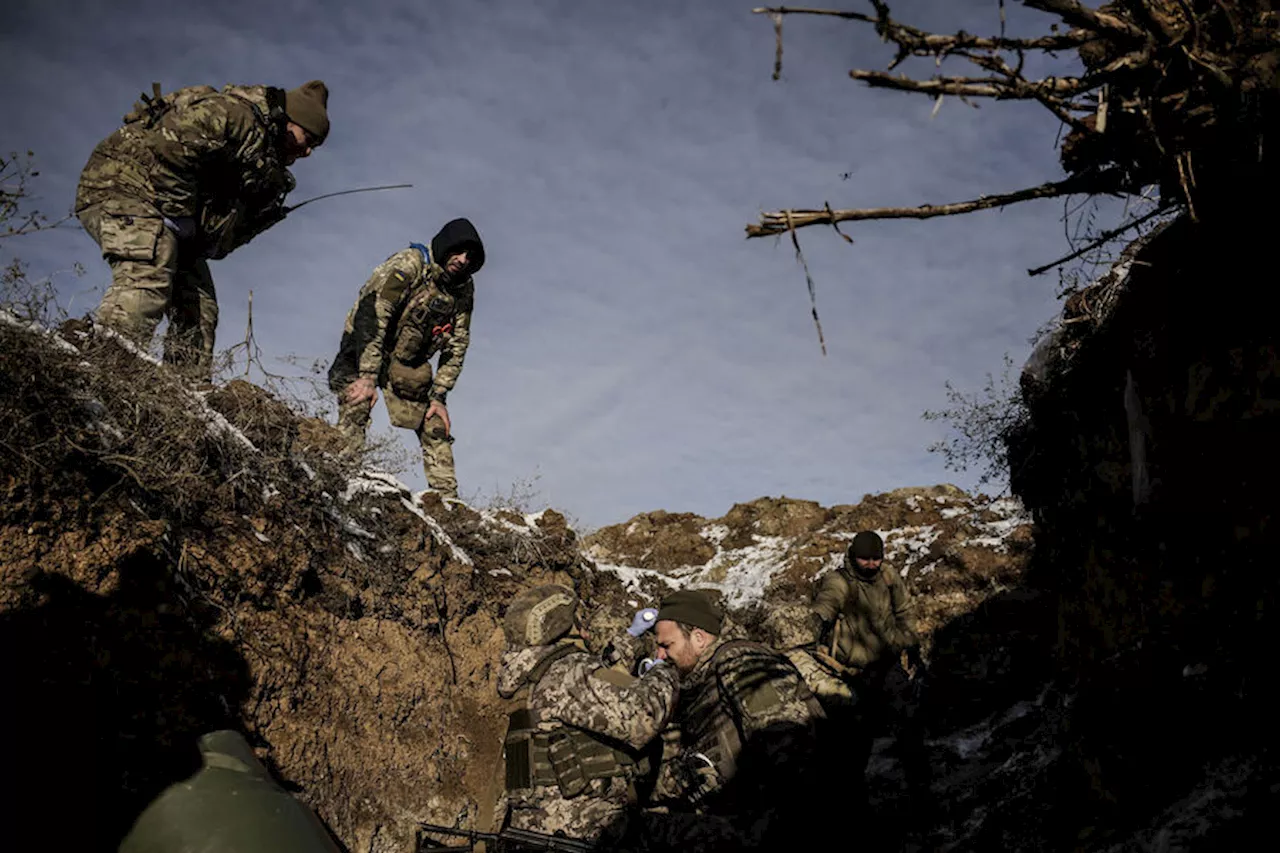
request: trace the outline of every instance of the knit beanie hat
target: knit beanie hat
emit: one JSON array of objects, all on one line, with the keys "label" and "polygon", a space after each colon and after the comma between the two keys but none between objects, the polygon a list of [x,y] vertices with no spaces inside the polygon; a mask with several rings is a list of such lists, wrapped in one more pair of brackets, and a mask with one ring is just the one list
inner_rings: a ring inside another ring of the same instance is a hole
[{"label": "knit beanie hat", "polygon": [[660,602],[659,609],[655,622],[669,620],[678,622],[700,628],[713,635],[719,635],[723,625],[723,615],[704,592],[697,590],[680,590],[669,595]]},{"label": "knit beanie hat", "polygon": [[321,80],[312,80],[297,88],[285,92],[285,113],[291,121],[300,126],[315,138],[317,145],[322,144],[329,132],[330,124],[327,114],[328,88]]},{"label": "knit beanie hat", "polygon": [[880,536],[873,531],[860,531],[853,539],[848,549],[848,555],[850,559],[858,558],[867,559],[884,559],[884,543]]}]

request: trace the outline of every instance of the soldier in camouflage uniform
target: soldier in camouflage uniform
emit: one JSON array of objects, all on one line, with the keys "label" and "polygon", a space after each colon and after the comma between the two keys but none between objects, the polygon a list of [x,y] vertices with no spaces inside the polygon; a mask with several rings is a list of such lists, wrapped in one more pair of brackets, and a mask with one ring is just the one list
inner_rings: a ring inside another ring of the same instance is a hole
[{"label": "soldier in camouflage uniform", "polygon": [[[448,222],[427,246],[415,243],[379,264],[361,290],[348,315],[338,353],[329,372],[329,387],[339,395],[338,427],[346,439],[345,453],[352,456],[362,449],[378,387],[384,388],[390,422],[395,426],[414,430],[420,442],[428,485],[446,498],[458,497],[447,396],[458,380],[469,344],[471,318],[474,305],[474,274],[484,265],[485,251],[478,232],[468,220],[459,218]],[[433,374],[431,357],[440,354],[438,367]]]},{"label": "soldier in camouflage uniform", "polygon": [[76,193],[76,214],[112,269],[112,281],[97,311],[98,321],[146,348],[163,316],[169,318],[164,359],[205,380],[210,372],[219,309],[207,260],[222,258],[284,217],[284,198],[296,185],[287,167],[322,143],[329,132],[326,86],[317,80],[290,91],[264,86],[189,87],[161,96],[157,83],[154,97],[136,105],[122,126],[97,145],[82,172]]},{"label": "soldier in camouflage uniform", "polygon": [[[653,744],[670,717],[678,697],[678,675],[673,667],[660,663],[638,678],[607,667],[600,656],[586,651],[577,622],[577,598],[571,590],[559,585],[545,585],[524,592],[512,602],[503,621],[507,644],[498,678],[498,694],[514,701],[504,748],[507,826],[607,844],[615,843],[626,832],[628,808],[639,799],[637,788],[649,770],[646,748]],[[640,636],[653,624],[654,610],[638,612],[630,628],[611,643],[616,655],[626,660],[636,656]]]},{"label": "soldier in camouflage uniform", "polygon": [[856,700],[850,684],[829,666],[825,665],[815,656],[817,641],[809,608],[803,604],[795,603],[770,607],[762,625],[772,645],[794,664],[809,688],[825,709],[852,706]]},{"label": "soldier in camouflage uniform", "polygon": [[[884,542],[874,531],[860,531],[849,544],[841,568],[824,576],[811,607],[823,647],[844,670],[842,677],[850,684],[857,701],[852,709],[838,709],[833,715],[834,729],[843,735],[832,745],[846,755],[845,766],[853,772],[854,785],[850,801],[859,805],[866,805],[865,772],[874,739],[890,721],[889,675],[900,668],[904,651],[910,666],[922,672],[920,642],[912,623],[912,601],[900,573],[884,561]],[[928,768],[919,731],[900,731],[897,743],[909,781],[917,794],[927,793]]]},{"label": "soldier in camouflage uniform", "polygon": [[657,616],[656,635],[659,658],[671,661],[681,673],[681,696],[674,723],[680,730],[680,752],[664,761],[658,777],[655,802],[669,802],[674,813],[651,821],[646,833],[651,845],[692,846],[698,849],[774,848],[784,836],[790,845],[799,840],[802,821],[794,797],[802,795],[811,780],[806,776],[816,748],[814,727],[825,715],[794,665],[787,658],[761,644],[746,640],[728,640],[721,636],[724,616],[704,592],[684,589],[663,599]]}]

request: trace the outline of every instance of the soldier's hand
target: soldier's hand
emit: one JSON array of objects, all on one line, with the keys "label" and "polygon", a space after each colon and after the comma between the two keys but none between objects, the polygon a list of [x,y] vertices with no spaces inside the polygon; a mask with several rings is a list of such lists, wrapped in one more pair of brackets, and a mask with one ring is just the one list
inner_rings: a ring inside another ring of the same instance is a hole
[{"label": "soldier's hand", "polygon": [[351,404],[367,401],[370,408],[376,403],[377,391],[375,380],[371,377],[360,377],[349,384],[344,392],[344,399]]},{"label": "soldier's hand", "polygon": [[685,795],[692,803],[697,804],[719,785],[719,775],[714,764],[708,757],[701,753],[686,753],[682,758],[687,776],[689,789]]},{"label": "soldier's hand", "polygon": [[445,404],[437,400],[432,400],[424,416],[424,421],[429,420],[435,415],[439,415],[444,424],[446,437],[451,434],[451,424],[448,412]]},{"label": "soldier's hand", "polygon": [[637,611],[630,626],[627,628],[627,633],[633,637],[638,637],[655,624],[657,610],[653,608],[647,608]]}]

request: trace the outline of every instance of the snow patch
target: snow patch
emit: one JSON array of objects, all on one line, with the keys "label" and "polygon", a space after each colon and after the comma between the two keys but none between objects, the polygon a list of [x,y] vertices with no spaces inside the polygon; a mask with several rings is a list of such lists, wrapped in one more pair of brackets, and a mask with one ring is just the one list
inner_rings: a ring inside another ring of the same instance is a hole
[{"label": "snow patch", "polygon": [[79,351],[75,347],[52,331],[33,321],[22,320],[7,310],[0,309],[0,323],[21,329],[27,332],[47,338],[56,348],[66,352],[78,355]]},{"label": "snow patch", "polygon": [[726,551],[720,550],[706,565],[686,567],[671,572],[669,576],[680,581],[682,586],[714,589],[722,593],[726,606],[739,607],[759,599],[774,576],[787,567],[786,558],[793,540],[783,537],[758,537],[754,544],[744,548]]},{"label": "snow patch", "polygon": [[627,591],[637,593],[644,591],[642,585],[644,581],[657,581],[671,588],[678,588],[681,584],[676,583],[672,578],[654,570],[617,564],[597,563],[597,571],[608,572],[618,577]]},{"label": "snow patch", "polygon": [[729,536],[730,530],[727,525],[719,524],[715,524],[706,526],[699,531],[700,536],[714,545],[718,547],[723,540]]},{"label": "snow patch", "polygon": [[517,524],[499,515],[500,510],[490,509],[481,509],[478,514],[483,518],[485,522],[492,526],[499,527],[526,537],[532,535],[533,531],[531,526],[526,526]]},{"label": "snow patch", "polygon": [[474,566],[473,560],[457,546],[434,518],[428,515],[417,505],[402,497],[401,502],[404,507],[423,521],[431,531],[434,538],[450,549],[451,555],[455,561],[465,565]]},{"label": "snow patch", "polygon": [[349,502],[357,495],[363,494],[384,495],[392,494],[409,495],[410,489],[394,477],[384,472],[369,470],[363,470],[349,479],[340,497],[343,502]]}]

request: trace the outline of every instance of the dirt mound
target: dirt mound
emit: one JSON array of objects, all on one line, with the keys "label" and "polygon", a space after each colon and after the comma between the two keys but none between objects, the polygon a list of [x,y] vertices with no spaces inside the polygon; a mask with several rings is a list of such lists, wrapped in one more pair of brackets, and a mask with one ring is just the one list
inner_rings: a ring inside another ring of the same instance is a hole
[{"label": "dirt mound", "polygon": [[[224,725],[244,730],[267,765],[317,812],[350,850],[411,850],[415,820],[486,825],[505,718],[493,686],[504,603],[525,584],[546,579],[578,585],[582,570],[574,535],[558,512],[532,517],[442,506],[432,493],[417,498],[390,476],[341,469],[304,439],[308,428],[260,388],[234,381],[201,398],[124,343],[83,324],[64,336],[0,322],[3,398],[0,404],[0,492],[0,676],[18,703],[4,702],[9,731],[18,732],[10,764],[26,781],[11,803],[18,840],[43,838],[56,820],[68,849],[112,848],[151,797],[195,768],[197,735]],[[76,821],[69,823],[48,792],[65,788],[69,767],[88,782]]]},{"label": "dirt mound", "polygon": [[[860,503],[825,508],[812,501],[767,497],[735,505],[722,518],[706,519],[690,514],[648,513],[593,533],[582,540],[583,552],[596,564],[591,583],[598,598],[622,611],[656,601],[676,587],[696,587],[714,594],[744,632],[775,643],[782,641],[767,614],[808,604],[820,576],[838,566],[851,539],[860,529],[876,530],[886,541],[886,558],[902,573],[915,600],[915,616],[927,652],[939,662],[935,679],[938,695],[954,694],[954,701],[939,702],[938,724],[966,724],[1004,702],[1015,701],[1036,689],[1051,657],[1045,636],[1046,613],[1037,593],[1022,588],[1025,568],[1031,555],[1032,524],[1017,501],[972,496],[949,484],[865,496]],[[660,569],[655,566],[656,543],[681,542],[681,550],[664,550]],[[685,562],[671,565],[682,554]]]}]

